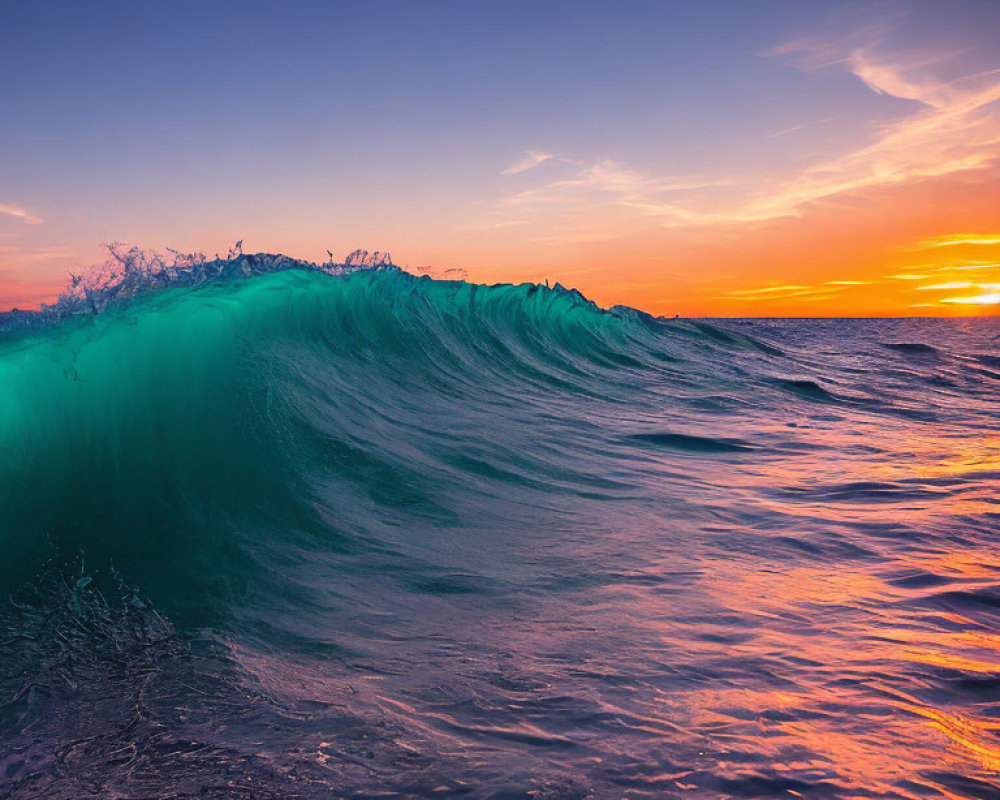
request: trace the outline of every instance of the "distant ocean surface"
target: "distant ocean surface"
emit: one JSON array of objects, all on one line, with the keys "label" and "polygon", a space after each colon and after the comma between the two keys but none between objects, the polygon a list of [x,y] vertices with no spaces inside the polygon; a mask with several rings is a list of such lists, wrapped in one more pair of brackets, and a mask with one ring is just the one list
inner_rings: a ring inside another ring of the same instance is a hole
[{"label": "distant ocean surface", "polygon": [[279,272],[160,289],[47,323],[8,315],[0,323],[0,500],[0,798],[439,798],[564,800],[642,798],[1000,798],[1000,319],[665,321],[623,307],[604,311],[567,289],[438,281],[380,267],[334,277],[286,263]]}]

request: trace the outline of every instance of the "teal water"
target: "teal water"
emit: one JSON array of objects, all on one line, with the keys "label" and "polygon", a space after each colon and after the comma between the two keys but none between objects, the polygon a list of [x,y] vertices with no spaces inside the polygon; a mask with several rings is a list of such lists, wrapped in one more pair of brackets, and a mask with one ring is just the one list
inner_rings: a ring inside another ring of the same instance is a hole
[{"label": "teal water", "polygon": [[629,309],[601,310],[576,292],[532,286],[477,286],[374,268],[336,277],[287,264],[280,272],[161,287],[92,312],[8,324],[0,349],[0,579],[10,599],[0,614],[0,795],[14,797],[444,797],[503,798],[786,797],[993,798],[1000,764],[1000,560],[998,528],[1000,321],[662,321]]}]

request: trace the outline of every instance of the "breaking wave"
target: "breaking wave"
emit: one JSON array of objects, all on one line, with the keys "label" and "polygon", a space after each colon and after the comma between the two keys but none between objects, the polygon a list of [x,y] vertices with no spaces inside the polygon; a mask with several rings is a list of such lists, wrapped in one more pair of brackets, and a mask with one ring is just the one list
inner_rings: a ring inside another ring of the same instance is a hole
[{"label": "breaking wave", "polygon": [[414,276],[360,251],[342,264],[313,264],[271,254],[161,257],[118,247],[103,271],[75,280],[52,307],[0,317],[0,583],[11,597],[0,613],[0,792],[6,796],[279,797],[377,796],[516,798],[785,796],[844,797],[988,796],[998,753],[988,710],[1000,675],[992,645],[1000,583],[996,530],[996,321],[694,321],[658,319],[628,308],[601,309],[576,291],[525,284],[488,286]]}]

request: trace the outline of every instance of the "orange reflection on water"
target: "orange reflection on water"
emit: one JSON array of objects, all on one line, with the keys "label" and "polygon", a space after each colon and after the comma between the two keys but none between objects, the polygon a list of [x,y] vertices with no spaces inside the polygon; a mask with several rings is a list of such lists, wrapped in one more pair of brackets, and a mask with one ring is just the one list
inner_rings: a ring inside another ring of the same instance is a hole
[{"label": "orange reflection on water", "polygon": [[[760,665],[761,686],[693,691],[673,700],[673,713],[686,714],[691,727],[701,733],[715,751],[765,754],[773,770],[810,774],[823,781],[825,770],[850,784],[842,789],[909,797],[902,785],[933,783],[944,796],[959,797],[931,777],[944,770],[957,774],[1000,772],[1000,722],[964,708],[958,710],[928,702],[938,684],[946,686],[964,676],[1000,676],[1000,635],[967,615],[938,605],[939,596],[995,587],[1000,571],[1000,554],[981,550],[902,557],[867,569],[863,564],[763,565],[737,561],[711,564],[701,585],[717,605],[720,620],[733,613],[755,620],[745,639],[724,644],[704,640],[705,621],[692,626],[688,639],[703,652]],[[747,771],[747,761],[720,758],[713,770]],[[894,579],[910,575],[934,576],[913,586]],[[768,684],[794,680],[795,689],[775,691]]]},{"label": "orange reflection on water", "polygon": [[[964,753],[943,751],[941,732],[967,752],[974,748],[984,749],[982,743],[968,734],[961,740],[950,731],[931,725],[914,725],[909,715],[887,714],[884,708],[858,711],[849,725],[825,708],[852,699],[839,693],[816,687],[800,694],[743,689],[694,691],[672,700],[668,715],[689,714],[689,725],[704,738],[705,769],[733,779],[752,770],[762,757],[776,774],[795,774],[841,787],[845,797],[880,795],[919,798],[900,787],[909,781],[926,782],[919,773],[940,770],[963,771],[968,761]],[[740,712],[751,713],[756,718],[748,722]],[[904,709],[919,714],[919,707]],[[850,794],[864,788],[865,794]]]},{"label": "orange reflection on water", "polygon": [[901,704],[899,707],[925,718],[931,728],[941,731],[961,750],[977,758],[984,769],[994,773],[1000,771],[1000,744],[997,740],[997,734],[1000,730],[1000,722],[985,720],[917,704]]},{"label": "orange reflection on water", "polygon": [[[748,463],[726,476],[726,483],[751,490],[749,502],[765,511],[803,519],[803,528],[814,522],[838,523],[875,522],[918,526],[958,516],[974,517],[996,513],[996,475],[1000,468],[1000,438],[993,433],[970,437],[967,431],[947,437],[927,432],[925,423],[879,419],[848,412],[830,422],[799,423],[797,433],[806,451]],[[771,435],[780,436],[783,432],[776,426]],[[898,453],[898,457],[886,458],[888,452]],[[814,452],[823,453],[822,459],[815,458]]]}]

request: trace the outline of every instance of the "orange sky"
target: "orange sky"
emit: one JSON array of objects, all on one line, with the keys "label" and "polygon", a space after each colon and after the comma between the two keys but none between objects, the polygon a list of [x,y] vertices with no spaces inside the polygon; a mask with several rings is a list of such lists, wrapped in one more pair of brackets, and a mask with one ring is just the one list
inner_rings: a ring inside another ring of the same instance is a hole
[{"label": "orange sky", "polygon": [[491,246],[500,247],[499,237],[485,240],[484,251],[466,262],[471,278],[489,281],[515,280],[558,281],[578,288],[602,305],[624,304],[665,315],[704,316],[964,316],[1000,314],[1000,169],[994,168],[902,181],[894,185],[843,192],[801,206],[793,216],[751,223],[731,223],[689,228],[647,229],[607,240],[559,242],[557,246],[535,245],[526,256],[511,251],[490,263]]}]

